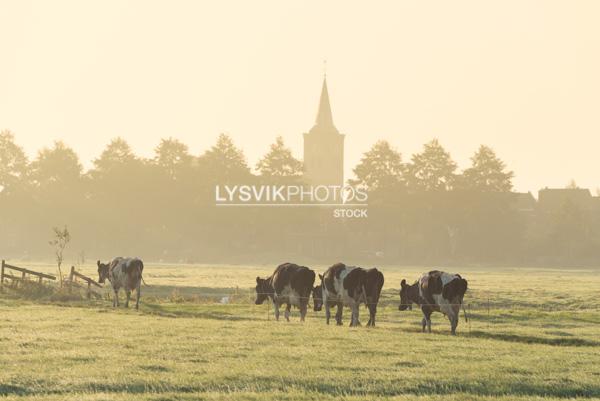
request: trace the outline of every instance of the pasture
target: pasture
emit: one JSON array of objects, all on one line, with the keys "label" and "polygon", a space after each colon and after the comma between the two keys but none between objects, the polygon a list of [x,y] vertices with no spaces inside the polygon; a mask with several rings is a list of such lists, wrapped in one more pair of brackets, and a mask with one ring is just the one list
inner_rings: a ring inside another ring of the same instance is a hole
[{"label": "pasture", "polygon": [[[70,300],[24,297],[9,289],[0,295],[0,399],[5,400],[255,400],[518,400],[600,399],[600,269],[484,268],[454,268],[445,270],[461,273],[470,283],[464,302],[469,305],[470,323],[465,323],[462,313],[456,338],[449,335],[449,322],[440,314],[433,314],[433,334],[420,333],[421,312],[417,310],[398,312],[398,287],[401,279],[415,280],[423,268],[379,266],[386,278],[376,328],[349,328],[349,310],[345,310],[343,327],[325,325],[323,312],[310,311],[304,324],[299,322],[299,310],[293,310],[291,322],[275,322],[268,305],[254,305],[254,277],[270,275],[275,266],[175,266],[146,263],[140,310],[113,309],[108,299]],[[55,273],[51,264],[22,264],[35,270]],[[94,264],[80,269],[96,279]],[[364,326],[369,314],[361,307],[361,320]],[[319,273],[326,266],[312,266]]]}]

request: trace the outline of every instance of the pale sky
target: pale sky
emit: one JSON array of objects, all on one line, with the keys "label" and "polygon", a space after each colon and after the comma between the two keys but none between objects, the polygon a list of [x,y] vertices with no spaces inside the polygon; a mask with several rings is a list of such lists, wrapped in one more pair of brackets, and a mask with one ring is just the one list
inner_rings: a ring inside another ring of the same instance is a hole
[{"label": "pale sky", "polygon": [[581,187],[600,188],[600,1],[480,1],[279,1],[120,1],[0,1],[0,129],[10,129],[30,156],[59,138],[75,149],[87,167],[113,137],[123,136],[140,156],[150,156],[161,138],[172,136],[188,144],[192,153],[200,154],[213,144],[221,131],[230,134],[253,166],[277,135],[282,135],[297,157],[302,158],[302,133],[312,128],[323,76],[323,60],[327,59],[327,76],[335,125],[346,135],[346,179],[361,155],[378,139],[388,139],[407,160],[428,141],[437,137],[463,169],[480,143],[491,146],[515,173],[516,190],[537,192],[541,187],[564,187],[572,177]]}]

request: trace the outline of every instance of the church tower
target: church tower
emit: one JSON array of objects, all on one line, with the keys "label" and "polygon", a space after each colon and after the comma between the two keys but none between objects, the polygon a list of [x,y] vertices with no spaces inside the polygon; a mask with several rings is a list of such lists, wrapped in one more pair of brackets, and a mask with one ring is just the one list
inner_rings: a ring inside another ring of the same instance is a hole
[{"label": "church tower", "polygon": [[304,133],[304,178],[307,184],[314,185],[335,185],[344,186],[344,181],[343,173],[344,169],[344,135],[339,133],[333,122],[327,86],[326,77],[324,77],[319,106],[316,118],[315,124],[308,133]]}]

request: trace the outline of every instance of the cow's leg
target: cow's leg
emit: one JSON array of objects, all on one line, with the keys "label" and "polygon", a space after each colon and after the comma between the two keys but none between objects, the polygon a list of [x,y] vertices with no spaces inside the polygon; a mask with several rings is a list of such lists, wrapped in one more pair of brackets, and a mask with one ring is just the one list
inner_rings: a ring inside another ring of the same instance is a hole
[{"label": "cow's leg", "polygon": [[326,319],[326,324],[329,325],[331,313],[330,306],[331,305],[327,302],[324,303]]},{"label": "cow's leg", "polygon": [[428,310],[426,314],[427,328],[429,333],[431,333],[432,332],[431,327],[431,317],[432,311]]},{"label": "cow's leg", "polygon": [[127,287],[125,291],[126,293],[126,297],[125,308],[127,308],[129,307],[129,303],[131,296],[131,290],[128,288]]},{"label": "cow's leg", "polygon": [[337,305],[337,309],[335,319],[336,317],[336,324],[339,326],[343,325],[342,321],[343,313],[343,303],[341,302],[339,302],[335,305]]},{"label": "cow's leg", "polygon": [[356,304],[352,304],[351,307],[351,318],[350,327],[353,327],[358,325],[358,318],[357,316],[358,312],[358,308]]},{"label": "cow's leg", "polygon": [[139,308],[139,302],[141,294],[141,283],[138,283],[136,290],[136,302],[135,309],[138,310]]},{"label": "cow's leg", "polygon": [[305,317],[307,313],[308,305],[308,297],[306,297],[300,300],[300,309],[301,321],[303,322],[305,321]]},{"label": "cow's leg", "polygon": [[375,325],[376,306],[377,305],[369,305],[368,308],[370,317],[367,326],[374,327]]},{"label": "cow's leg", "polygon": [[119,300],[118,296],[119,288],[113,288],[114,293],[113,302],[113,307],[118,307],[119,305]]},{"label": "cow's leg", "polygon": [[432,311],[428,306],[424,306],[423,305],[422,310],[424,317],[422,321],[422,331],[425,332],[425,327],[427,326],[429,333],[431,333],[431,322],[430,317],[432,313]]},{"label": "cow's leg", "polygon": [[448,317],[450,321],[451,327],[451,333],[452,335],[456,335],[456,329],[458,324],[460,313],[460,303],[456,304],[451,305],[450,313],[449,313]]},{"label": "cow's leg", "polygon": [[353,307],[353,314],[354,326],[361,326],[360,320],[359,319],[360,303],[357,302]]},{"label": "cow's leg", "polygon": [[291,309],[291,304],[289,303],[287,303],[286,308],[284,314],[286,321],[289,322],[289,318]]},{"label": "cow's leg", "polygon": [[449,320],[451,325],[451,335],[456,335],[456,331],[457,323],[455,316],[452,314],[451,314],[447,316]]},{"label": "cow's leg", "polygon": [[275,318],[277,322],[279,319],[280,311],[279,313],[279,308],[280,304],[278,302],[274,301],[273,300],[273,304],[275,313]]}]

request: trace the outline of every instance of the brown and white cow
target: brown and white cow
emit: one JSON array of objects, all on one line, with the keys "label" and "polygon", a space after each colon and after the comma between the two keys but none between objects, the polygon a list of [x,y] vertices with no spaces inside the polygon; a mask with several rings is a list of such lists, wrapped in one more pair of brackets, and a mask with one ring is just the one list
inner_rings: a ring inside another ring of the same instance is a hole
[{"label": "brown and white cow", "polygon": [[349,306],[352,310],[352,314],[350,326],[360,326],[359,315],[359,307],[361,303],[365,303],[369,309],[370,317],[367,326],[375,326],[375,318],[380,295],[384,282],[384,275],[375,268],[369,269],[337,263],[329,268],[323,275],[319,275],[322,282],[313,289],[314,310],[319,311],[325,306],[327,324],[329,324],[331,314],[330,309],[333,305],[337,307],[336,318],[337,325],[342,325],[343,306]]},{"label": "brown and white cow", "polygon": [[273,303],[275,311],[275,318],[279,321],[279,308],[282,304],[286,304],[285,317],[288,322],[289,320],[290,310],[292,305],[299,307],[301,316],[301,322],[305,320],[310,295],[315,279],[315,272],[307,267],[298,265],[291,263],[285,263],[278,266],[272,275],[264,279],[256,276],[256,292],[257,296],[255,304],[262,304],[265,300],[270,299]]},{"label": "brown and white cow", "polygon": [[107,278],[110,282],[114,292],[113,307],[119,306],[118,292],[122,287],[126,293],[126,300],[125,307],[128,307],[132,291],[136,289],[136,303],[135,308],[139,310],[139,303],[141,292],[140,290],[142,278],[142,274],[144,266],[142,260],[135,258],[129,258],[117,257],[107,264],[103,264],[98,260],[97,262],[99,278],[99,283],[104,283]]},{"label": "brown and white cow", "polygon": [[424,316],[422,320],[422,329],[424,333],[426,326],[431,333],[431,314],[435,311],[441,312],[447,316],[450,322],[452,335],[456,335],[456,329],[458,324],[460,308],[462,304],[464,296],[467,290],[467,280],[463,279],[459,274],[453,274],[435,270],[423,274],[421,278],[412,285],[407,285],[405,278],[401,282],[399,310],[403,311],[409,308],[413,302],[420,306]]}]

